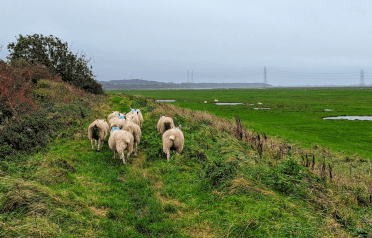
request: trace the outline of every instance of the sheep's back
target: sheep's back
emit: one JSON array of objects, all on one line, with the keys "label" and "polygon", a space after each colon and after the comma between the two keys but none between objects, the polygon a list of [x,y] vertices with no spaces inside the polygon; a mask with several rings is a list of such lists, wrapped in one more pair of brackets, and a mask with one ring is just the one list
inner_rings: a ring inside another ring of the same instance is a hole
[{"label": "sheep's back", "polygon": [[118,134],[117,132],[121,131],[119,130],[115,131],[114,131],[110,133],[110,136],[108,142],[109,146],[111,149],[115,149],[116,151],[116,137]]},{"label": "sheep's back", "polygon": [[121,130],[124,126],[126,121],[125,119],[121,119],[115,118],[117,119],[112,120],[110,126],[111,128],[116,127],[120,128]]},{"label": "sheep's back", "polygon": [[109,122],[111,118],[114,117],[118,117],[119,111],[114,111],[116,112],[112,112],[112,113],[108,115],[108,117],[107,118]]},{"label": "sheep's back", "polygon": [[123,128],[123,130],[125,130],[133,134],[134,138],[134,142],[135,141],[139,143],[140,143],[141,132],[141,128],[136,124],[132,122],[128,121]]}]

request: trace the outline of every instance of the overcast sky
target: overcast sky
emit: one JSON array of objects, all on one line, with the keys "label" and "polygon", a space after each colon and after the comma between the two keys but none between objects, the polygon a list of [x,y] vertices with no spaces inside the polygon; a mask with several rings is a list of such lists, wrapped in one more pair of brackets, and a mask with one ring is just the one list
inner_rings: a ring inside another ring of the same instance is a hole
[{"label": "overcast sky", "polygon": [[1,2],[0,19],[0,45],[4,46],[0,54],[0,59],[5,59],[9,52],[6,47],[9,42],[15,42],[18,35],[36,34],[53,35],[70,44],[72,52],[83,51],[94,58],[93,69],[98,81],[140,78],[165,82],[186,82],[189,69],[189,82],[193,73],[193,82],[264,82],[264,67],[267,67],[267,83],[274,85],[341,85],[360,84],[360,71],[364,70],[365,84],[372,84],[372,33],[371,29],[372,17],[372,0],[313,0],[309,1],[287,0],[263,0],[257,1],[239,0],[189,0],[185,1],[169,0],[122,0],[118,1],[70,0],[59,1],[41,0],[6,0]]}]

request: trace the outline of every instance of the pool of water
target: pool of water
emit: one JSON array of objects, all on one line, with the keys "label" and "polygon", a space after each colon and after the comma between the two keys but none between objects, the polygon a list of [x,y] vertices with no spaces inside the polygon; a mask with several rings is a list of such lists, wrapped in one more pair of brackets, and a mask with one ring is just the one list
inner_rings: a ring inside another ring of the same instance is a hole
[{"label": "pool of water", "polygon": [[241,105],[245,103],[243,103],[214,103],[217,105]]},{"label": "pool of water", "polygon": [[156,102],[176,102],[176,100],[156,100]]},{"label": "pool of water", "polygon": [[272,108],[254,108],[254,110],[270,110]]},{"label": "pool of water", "polygon": [[335,117],[327,117],[323,118],[324,120],[331,119],[339,119],[354,120],[367,120],[372,121],[372,116],[339,116]]}]

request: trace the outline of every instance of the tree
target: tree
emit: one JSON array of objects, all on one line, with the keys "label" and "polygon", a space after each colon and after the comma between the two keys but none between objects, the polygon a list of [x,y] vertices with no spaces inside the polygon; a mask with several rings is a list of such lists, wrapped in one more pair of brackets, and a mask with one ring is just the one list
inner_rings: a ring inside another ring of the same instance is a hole
[{"label": "tree", "polygon": [[11,54],[6,58],[12,62],[20,59],[24,59],[29,62],[34,63],[38,62],[45,66],[55,75],[59,75],[63,80],[72,84],[90,93],[99,94],[103,93],[102,85],[97,82],[94,78],[95,76],[92,71],[92,66],[87,66],[91,62],[91,58],[87,58],[85,53],[73,53],[69,50],[67,42],[63,42],[58,38],[52,35],[46,36],[36,34],[23,36],[20,34],[16,42],[9,43],[7,47]]}]

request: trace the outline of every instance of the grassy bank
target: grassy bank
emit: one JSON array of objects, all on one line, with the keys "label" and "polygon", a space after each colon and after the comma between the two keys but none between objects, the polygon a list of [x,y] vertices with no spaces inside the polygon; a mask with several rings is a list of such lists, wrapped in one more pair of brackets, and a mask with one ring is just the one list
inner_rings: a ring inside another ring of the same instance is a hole
[{"label": "grassy bank", "polygon": [[[9,237],[149,237],[335,237],[366,236],[372,233],[371,219],[372,215],[370,195],[371,181],[371,162],[349,157],[349,162],[341,155],[328,150],[291,147],[283,141],[257,134],[240,127],[238,121],[227,121],[203,112],[197,112],[157,103],[137,96],[118,94],[111,94],[105,105],[96,109],[97,118],[105,118],[111,110],[127,111],[131,107],[140,108],[145,116],[138,158],[131,157],[125,166],[120,160],[114,160],[112,152],[105,143],[101,152],[92,151],[88,140],[82,136],[58,138],[44,151],[1,164],[0,185],[0,236]],[[156,124],[160,115],[172,116],[176,124],[182,124],[185,137],[185,145],[182,154],[172,154],[169,164],[162,150],[161,137],[156,130]],[[332,179],[322,168],[325,154],[327,168],[330,164],[333,169]],[[84,122],[73,129],[80,133],[88,127],[89,122]],[[315,156],[314,162],[306,165],[306,153],[310,159]]]}]

